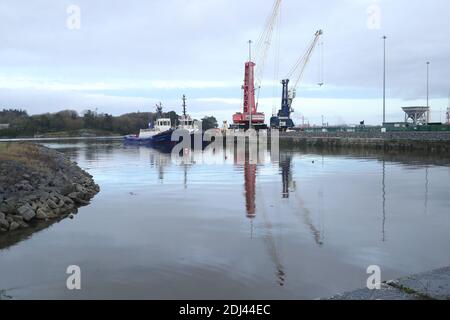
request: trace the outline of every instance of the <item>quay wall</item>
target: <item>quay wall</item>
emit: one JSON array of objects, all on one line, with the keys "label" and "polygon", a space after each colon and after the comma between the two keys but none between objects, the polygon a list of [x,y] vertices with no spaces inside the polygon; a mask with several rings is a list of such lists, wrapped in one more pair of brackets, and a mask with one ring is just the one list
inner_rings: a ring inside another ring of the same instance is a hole
[{"label": "quay wall", "polygon": [[380,132],[287,132],[285,133],[280,133],[280,145],[285,145],[301,147],[327,147],[336,148],[341,147],[364,148],[383,150],[404,150],[437,153],[450,153],[450,132],[388,132],[384,133]]}]

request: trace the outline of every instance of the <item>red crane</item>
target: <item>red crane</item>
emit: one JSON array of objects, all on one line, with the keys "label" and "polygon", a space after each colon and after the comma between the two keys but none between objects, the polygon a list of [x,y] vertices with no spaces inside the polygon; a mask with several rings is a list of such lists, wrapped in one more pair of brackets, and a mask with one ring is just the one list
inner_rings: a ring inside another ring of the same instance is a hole
[{"label": "red crane", "polygon": [[[265,118],[264,113],[257,111],[258,105],[255,99],[255,88],[259,89],[263,73],[268,50],[270,46],[273,32],[279,13],[281,2],[281,0],[275,0],[271,13],[267,19],[265,28],[256,45],[256,55],[254,61],[252,61],[251,50],[251,41],[249,41],[250,49],[249,60],[245,64],[245,71],[244,84],[242,88],[244,92],[243,99],[243,112],[239,112],[233,115],[233,125],[230,126],[235,129],[247,129],[251,127],[257,129],[266,129]],[[255,87],[255,66],[259,64],[256,80],[257,85]]]},{"label": "red crane", "polygon": [[251,121],[252,127],[264,125],[265,117],[264,113],[257,112],[257,104],[255,100],[254,68],[256,64],[251,61],[245,62],[245,73],[244,84],[242,88],[244,92],[243,101],[243,113],[239,112],[233,115],[233,123],[236,128],[242,128],[249,129],[249,124]]}]

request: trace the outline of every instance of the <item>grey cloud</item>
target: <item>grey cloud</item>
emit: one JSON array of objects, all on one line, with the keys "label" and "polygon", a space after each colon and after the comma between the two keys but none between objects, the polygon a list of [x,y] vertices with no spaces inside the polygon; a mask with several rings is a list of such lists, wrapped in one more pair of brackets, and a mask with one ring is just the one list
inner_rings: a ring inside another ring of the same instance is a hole
[{"label": "grey cloud", "polygon": [[[243,63],[247,55],[246,41],[250,38],[256,39],[263,26],[266,16],[272,5],[272,0],[183,0],[125,1],[89,0],[69,1],[41,0],[37,1],[3,0],[0,4],[0,67],[3,74],[29,74],[53,81],[71,82],[75,79],[80,82],[111,81],[123,79],[177,81],[221,81],[228,82],[243,78]],[[280,66],[280,79],[303,51],[317,28],[325,29],[325,81],[330,87],[342,89],[340,96],[352,97],[352,87],[369,91],[381,90],[382,34],[388,34],[388,86],[390,98],[417,100],[425,96],[425,61],[431,60],[431,93],[434,98],[446,98],[450,85],[450,23],[447,17],[450,4],[444,0],[431,0],[426,2],[418,0],[352,0],[334,1],[324,0],[312,1],[284,0],[281,19]],[[83,107],[94,102],[106,108],[111,102],[111,109],[116,110],[127,103],[139,103],[139,98],[130,97],[128,101],[98,96],[94,101],[91,96],[80,93],[63,92],[57,93],[28,91],[24,89],[19,97],[2,89],[0,98],[3,104],[21,105],[36,112],[79,103]],[[67,6],[74,3],[81,7],[81,30],[66,29]],[[381,9],[381,30],[367,29],[367,7],[377,3]],[[315,56],[305,75],[304,82],[312,84],[317,81],[317,56]],[[272,55],[266,71],[266,77],[271,80],[274,75]],[[313,94],[318,98],[327,93],[327,86]],[[272,87],[262,91],[265,96],[272,95]],[[53,105],[43,103],[49,94]],[[26,98],[27,95],[43,99]]]}]

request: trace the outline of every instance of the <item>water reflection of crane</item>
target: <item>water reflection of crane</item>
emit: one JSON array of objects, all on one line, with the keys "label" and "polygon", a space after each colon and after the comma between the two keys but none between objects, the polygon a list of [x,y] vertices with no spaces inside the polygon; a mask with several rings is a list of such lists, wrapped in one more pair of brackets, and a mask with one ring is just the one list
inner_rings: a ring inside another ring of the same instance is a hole
[{"label": "water reflection of crane", "polygon": [[[311,232],[315,241],[319,245],[323,245],[323,240],[322,233],[314,224],[310,210],[306,207],[303,200],[300,196],[297,191],[296,185],[292,178],[292,154],[286,153],[280,155],[280,173],[282,177],[282,186],[283,184],[282,198],[286,199],[289,198],[290,188],[294,189],[293,195],[294,194],[301,209],[302,216],[299,215],[297,210],[293,210],[295,216],[299,219],[306,225],[307,225]],[[323,202],[323,192],[321,189],[320,196]]]},{"label": "water reflection of crane", "polygon": [[[255,202],[256,194],[256,184],[257,164],[251,163],[246,155],[244,166],[245,187],[246,215],[251,221],[251,232],[253,235],[253,221],[256,216],[256,206]],[[263,238],[264,241],[268,250],[269,255],[276,268],[276,275],[277,281],[280,286],[283,286],[285,281],[285,276],[284,267],[278,254],[278,253],[274,237],[272,231],[273,227],[264,209],[265,205],[261,205],[261,211],[265,226],[265,231]]]},{"label": "water reflection of crane", "polygon": [[296,210],[294,210],[296,218],[302,219],[303,223],[308,227],[317,245],[321,246],[325,243],[323,241],[322,232],[315,225],[313,220],[312,217],[311,211],[306,207],[302,198],[295,191],[294,195],[295,194],[302,212],[302,217],[300,217]]},{"label": "water reflection of crane", "polygon": [[280,154],[280,161],[279,163],[280,171],[282,178],[282,198],[289,198],[289,192],[291,187],[295,188],[294,183],[292,177],[291,164],[292,160],[292,156],[286,153],[282,153],[284,154]]},{"label": "water reflection of crane", "polygon": [[257,164],[251,164],[246,160],[244,167],[245,189],[246,211],[247,217],[251,219],[255,218],[255,212],[256,208],[255,201],[256,192],[255,188],[256,178]]},{"label": "water reflection of crane", "polygon": [[[281,154],[279,165],[282,178],[282,199],[289,199],[291,191],[293,188],[295,197],[300,208],[301,217],[296,209],[292,211],[297,218],[308,227],[315,241],[320,246],[324,245],[323,238],[324,230],[320,231],[315,225],[312,216],[311,212],[305,205],[302,199],[296,191],[296,185],[292,177],[292,154]],[[276,277],[279,285],[283,286],[285,282],[285,272],[281,257],[277,248],[273,232],[273,226],[268,216],[264,202],[264,197],[260,198],[258,207],[264,222],[265,230],[263,238],[270,257],[276,268]],[[256,186],[257,164],[252,164],[246,156],[244,165],[246,216],[251,220],[251,233],[253,236],[253,221],[256,217]],[[320,194],[323,202],[323,189]],[[237,160],[235,156],[235,164]]]}]

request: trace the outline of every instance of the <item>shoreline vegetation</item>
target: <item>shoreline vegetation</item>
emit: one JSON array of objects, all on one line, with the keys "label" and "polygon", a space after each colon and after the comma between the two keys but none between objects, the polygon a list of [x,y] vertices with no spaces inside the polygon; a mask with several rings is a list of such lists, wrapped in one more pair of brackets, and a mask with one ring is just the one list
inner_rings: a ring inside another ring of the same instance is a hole
[{"label": "shoreline vegetation", "polygon": [[99,186],[95,183],[92,176],[83,170],[74,162],[61,153],[43,146],[24,142],[14,143],[0,142],[0,247],[4,246],[2,239],[7,235],[25,230],[28,235],[30,230],[42,229],[42,222],[50,223],[68,217],[76,213],[78,208],[87,204],[100,190]]},{"label": "shoreline vegetation", "polygon": [[[119,116],[115,116],[90,110],[84,111],[81,115],[73,110],[64,110],[59,112],[36,115],[28,115],[26,111],[19,109],[3,109],[0,113],[0,140],[56,139],[82,138],[90,139],[103,138],[117,138],[134,133],[138,133],[140,129],[148,127],[149,122],[156,120],[156,113],[148,112],[142,112],[130,113]],[[450,131],[409,131],[387,132],[373,131],[368,130],[359,132],[309,132],[305,131],[280,133],[280,145],[286,146],[307,147],[343,148],[371,149],[389,151],[393,150],[445,154],[450,154]],[[216,119],[210,115],[201,119],[203,129],[217,128],[218,124]],[[177,124],[179,115],[173,111],[163,113],[163,117],[171,118],[172,123]]]},{"label": "shoreline vegetation", "polygon": [[[123,136],[129,134],[135,134],[139,133],[140,129],[147,128],[150,122],[155,121],[157,116],[155,112],[141,112],[129,113],[118,116],[114,116],[106,113],[99,113],[88,109],[81,114],[73,110],[65,110],[54,113],[49,113],[34,115],[29,115],[25,110],[17,109],[4,109],[0,111],[0,139],[35,138],[54,138],[77,137],[92,137]],[[207,129],[217,127],[217,121],[214,117],[206,116],[201,119],[203,128]],[[179,116],[175,111],[171,111],[162,114],[163,117],[170,118],[173,125],[178,123]]]},{"label": "shoreline vegetation", "polygon": [[[17,109],[3,109],[0,113],[0,124],[3,124],[3,128],[0,128],[0,138],[24,138],[71,137],[75,136],[84,137],[89,137],[115,135],[124,135],[132,133],[137,133],[140,129],[148,127],[149,122],[156,119],[156,113],[148,112],[139,112],[126,114],[119,116],[115,116],[90,110],[86,110],[81,114],[73,110],[65,110],[54,113],[48,113],[33,115],[29,115],[25,110]],[[175,121],[179,118],[176,113],[172,111],[163,115]]]}]

